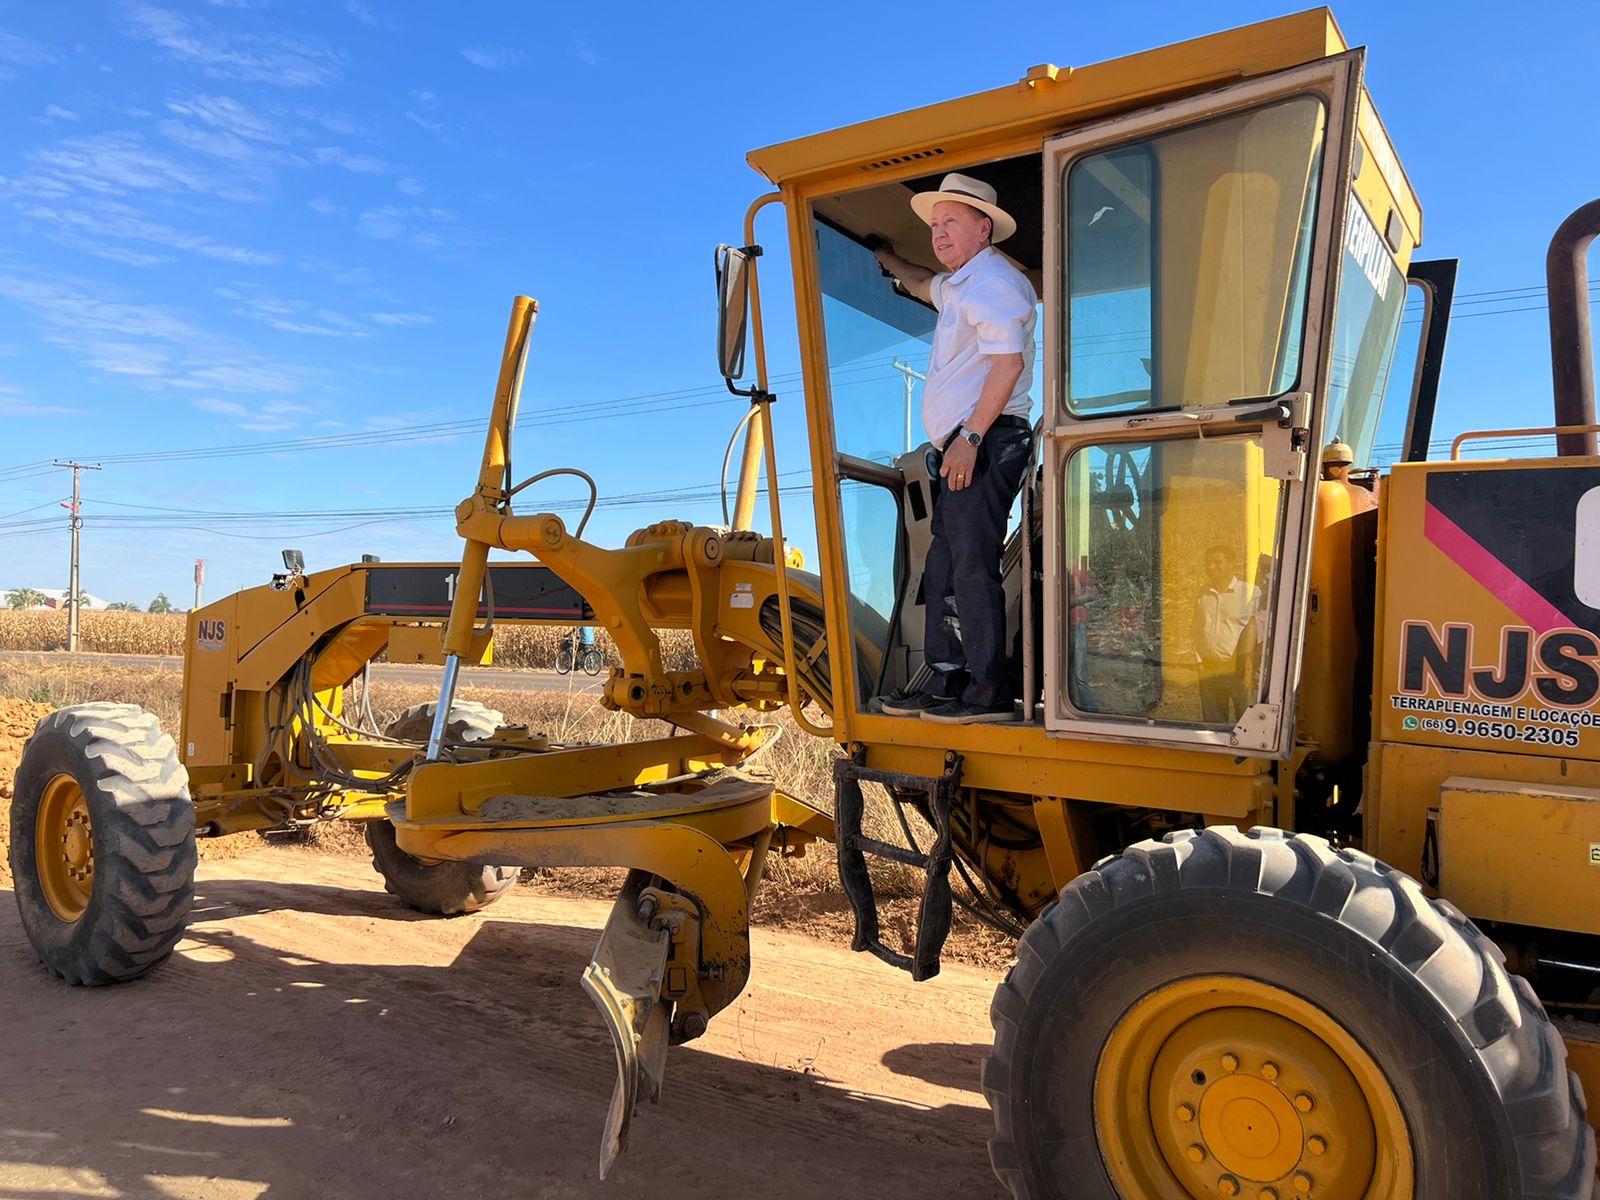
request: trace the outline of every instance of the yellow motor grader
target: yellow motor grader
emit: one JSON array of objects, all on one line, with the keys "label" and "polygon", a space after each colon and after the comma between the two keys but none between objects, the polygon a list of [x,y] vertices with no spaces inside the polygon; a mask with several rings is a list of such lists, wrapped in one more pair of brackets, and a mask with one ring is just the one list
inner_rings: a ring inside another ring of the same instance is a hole
[{"label": "yellow motor grader", "polygon": [[[468,912],[494,900],[518,866],[617,865],[631,870],[583,980],[614,1035],[619,1075],[601,1149],[602,1173],[621,1149],[639,1099],[659,1092],[670,1045],[694,1039],[741,991],[749,970],[748,910],[768,857],[831,840],[856,920],[854,946],[922,979],[935,975],[956,902],[1021,937],[992,1009],[996,1041],[981,1080],[996,1120],[989,1153],[1002,1186],[1020,1198],[1422,1200],[1585,1199],[1596,1185],[1583,1085],[1600,1081],[1600,482],[1583,255],[1600,225],[1600,201],[1559,229],[1549,257],[1555,417],[1509,421],[1557,441],[1544,458],[1429,457],[1455,266],[1417,261],[1422,211],[1363,82],[1364,57],[1321,9],[1095,65],[1036,68],[992,91],[755,151],[750,162],[778,188],[749,207],[741,247],[718,250],[721,370],[751,405],[731,528],[663,520],[604,550],[553,514],[517,512],[511,441],[535,303],[514,303],[477,487],[458,507],[459,564],[363,564],[307,574],[297,561],[276,581],[191,614],[178,742],[132,706],[86,705],[44,719],[17,777],[12,862],[24,924],[43,963],[74,984],[139,976],[173,952],[192,896],[195,838],[337,817],[362,822],[390,890],[428,912]],[[937,269],[908,199],[954,169],[993,184],[1020,226],[1003,247],[1042,297],[1036,454],[1003,559],[1019,705],[1011,722],[954,727],[878,712],[872,698],[924,676],[922,568],[939,481],[926,447],[909,446],[898,361],[926,354],[937,314],[877,270],[875,245]],[[674,725],[679,735],[618,745],[560,745],[454,700],[460,665],[480,659],[503,622],[581,619],[604,626],[621,653],[603,691],[607,707]],[[759,473],[776,478],[754,225],[766,205],[781,206],[794,281],[819,557],[814,575],[787,549],[775,486],[765,535],[753,531]],[[755,761],[783,707],[801,728],[840,746],[832,815],[789,798]],[[381,654],[444,663],[440,700],[380,733],[351,700],[351,683]],[[915,938],[890,946],[879,927],[871,858],[893,859],[927,878]],[[1199,651],[1210,560],[1246,600],[1223,674]],[[659,631],[688,630],[696,663],[669,670]],[[1416,355],[1400,352],[1407,295],[1426,301]],[[901,818],[902,842],[872,836],[868,803]],[[1385,436],[1400,448],[1390,469],[1375,468]],[[737,387],[753,334],[753,384]],[[492,549],[536,560],[488,563]]]}]

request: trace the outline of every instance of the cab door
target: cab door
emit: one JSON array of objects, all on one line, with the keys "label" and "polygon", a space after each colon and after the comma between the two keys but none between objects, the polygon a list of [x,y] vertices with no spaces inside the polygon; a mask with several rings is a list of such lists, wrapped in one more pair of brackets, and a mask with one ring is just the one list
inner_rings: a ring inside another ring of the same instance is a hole
[{"label": "cab door", "polygon": [[1355,50],[1292,70],[1076,129],[1045,143],[1045,488],[1045,725],[1052,734],[1287,757],[1308,589],[1310,519],[1330,369],[1332,321],[1362,58]]}]

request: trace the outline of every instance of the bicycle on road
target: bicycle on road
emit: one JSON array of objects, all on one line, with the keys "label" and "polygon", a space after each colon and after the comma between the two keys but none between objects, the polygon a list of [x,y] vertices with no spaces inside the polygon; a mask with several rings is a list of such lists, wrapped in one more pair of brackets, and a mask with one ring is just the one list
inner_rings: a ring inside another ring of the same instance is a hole
[{"label": "bicycle on road", "polygon": [[604,655],[601,649],[593,643],[583,644],[580,636],[576,638],[571,633],[563,638],[555,659],[555,668],[558,673],[564,675],[571,673],[576,666],[589,676],[598,676],[604,665]]}]

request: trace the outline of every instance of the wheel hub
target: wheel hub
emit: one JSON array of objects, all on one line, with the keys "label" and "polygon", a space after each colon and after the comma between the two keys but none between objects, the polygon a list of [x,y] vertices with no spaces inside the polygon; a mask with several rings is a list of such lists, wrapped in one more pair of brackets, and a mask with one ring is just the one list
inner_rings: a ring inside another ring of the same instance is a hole
[{"label": "wheel hub", "polygon": [[86,909],[92,894],[94,865],[93,827],[86,799],[76,779],[69,775],[58,775],[47,784],[42,795],[35,828],[35,856],[39,883],[48,904],[57,917],[66,922],[75,922]]},{"label": "wheel hub", "polygon": [[1280,989],[1252,980],[1212,977],[1170,985],[1145,997],[1122,1019],[1103,1050],[1096,1081],[1097,1129],[1105,1162],[1122,1195],[1163,1200],[1246,1197],[1252,1200],[1402,1200],[1412,1195],[1410,1143],[1403,1118],[1385,1077],[1351,1035],[1320,1009]]}]

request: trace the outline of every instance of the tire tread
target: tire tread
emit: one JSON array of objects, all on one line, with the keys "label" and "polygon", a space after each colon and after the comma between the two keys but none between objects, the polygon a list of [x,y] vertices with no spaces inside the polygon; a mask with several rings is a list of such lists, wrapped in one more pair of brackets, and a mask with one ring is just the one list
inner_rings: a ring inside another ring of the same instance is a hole
[{"label": "tire tread", "polygon": [[1334,848],[1322,838],[1259,827],[1245,831],[1225,826],[1174,832],[1161,841],[1145,841],[1099,863],[1072,882],[1021,938],[1015,962],[990,1006],[996,1045],[983,1067],[982,1086],[994,1114],[995,1132],[988,1144],[993,1171],[1015,1200],[1051,1200],[1031,1187],[1018,1138],[1013,1085],[1021,1024],[1046,967],[1076,933],[1106,911],[1157,891],[1202,888],[1262,894],[1332,918],[1393,957],[1424,986],[1478,1054],[1503,1101],[1522,1178],[1522,1200],[1592,1200],[1595,1194],[1596,1137],[1587,1124],[1581,1085],[1566,1066],[1566,1047],[1525,980],[1507,974],[1500,951],[1455,907],[1428,899],[1417,882],[1360,851]]}]

